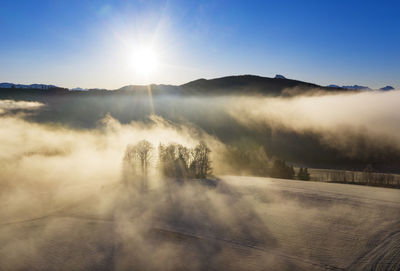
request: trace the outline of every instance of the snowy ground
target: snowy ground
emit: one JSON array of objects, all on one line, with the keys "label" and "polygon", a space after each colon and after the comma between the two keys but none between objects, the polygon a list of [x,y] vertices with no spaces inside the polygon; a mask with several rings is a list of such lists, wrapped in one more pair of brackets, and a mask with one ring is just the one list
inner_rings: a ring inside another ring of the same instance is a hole
[{"label": "snowy ground", "polygon": [[8,217],[0,221],[0,270],[400,270],[400,190],[331,183],[307,182],[265,178],[224,176],[216,188],[195,184],[155,188],[143,195],[120,185],[99,188],[62,206],[55,204],[21,217]]}]

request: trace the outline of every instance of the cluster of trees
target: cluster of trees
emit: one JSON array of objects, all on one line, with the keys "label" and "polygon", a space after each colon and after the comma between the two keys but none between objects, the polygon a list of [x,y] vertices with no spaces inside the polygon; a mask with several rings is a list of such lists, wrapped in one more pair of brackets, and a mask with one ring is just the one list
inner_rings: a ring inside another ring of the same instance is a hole
[{"label": "cluster of trees", "polygon": [[310,175],[307,168],[303,168],[301,166],[297,175],[297,179],[302,180],[310,180]]},{"label": "cluster of trees", "polygon": [[[210,153],[211,151],[208,147],[205,142],[202,141],[193,148],[189,148],[182,145],[173,143],[166,145],[160,144],[158,148],[158,160],[159,168],[164,176],[174,178],[205,178],[210,175],[212,170],[211,166]],[[133,179],[140,180],[140,190],[147,190],[148,177],[150,168],[155,159],[154,152],[154,146],[146,140],[143,140],[134,145],[127,145],[123,159],[125,180]]]},{"label": "cluster of trees", "polygon": [[209,156],[211,151],[205,143],[206,142],[201,141],[198,145],[193,148],[188,148],[179,144],[173,144],[173,143],[166,145],[160,144],[158,148],[159,158],[159,162],[163,175],[168,177],[183,178],[205,178],[212,173],[211,162]]},{"label": "cluster of trees", "polygon": [[282,160],[275,160],[270,170],[270,176],[274,178],[294,179],[296,177],[300,180],[310,180],[310,175],[307,168],[300,168],[297,174],[297,177],[293,166],[286,165],[286,162]]},{"label": "cluster of trees", "polygon": [[224,161],[229,169],[229,174],[247,175],[262,176],[269,176],[270,169],[269,165],[270,159],[267,154],[264,148],[250,140],[246,139],[240,139],[232,145],[227,145],[224,154]]},{"label": "cluster of trees", "polygon": [[295,172],[293,166],[290,166],[286,165],[286,162],[282,160],[275,160],[271,169],[270,170],[270,176],[274,178],[280,178],[289,179],[293,179],[295,175]]}]

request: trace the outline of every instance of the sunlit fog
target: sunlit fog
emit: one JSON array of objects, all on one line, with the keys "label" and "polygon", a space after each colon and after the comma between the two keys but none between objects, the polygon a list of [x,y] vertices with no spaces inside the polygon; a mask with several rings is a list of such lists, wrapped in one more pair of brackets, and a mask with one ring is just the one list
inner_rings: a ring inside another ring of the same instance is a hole
[{"label": "sunlit fog", "polygon": [[40,270],[147,271],[266,271],[323,271],[327,270],[366,271],[400,271],[400,58],[398,45],[400,41],[399,4],[394,1],[192,1],[166,0],[144,1],[126,0],[104,1],[14,1],[4,0],[0,6],[0,271]]}]

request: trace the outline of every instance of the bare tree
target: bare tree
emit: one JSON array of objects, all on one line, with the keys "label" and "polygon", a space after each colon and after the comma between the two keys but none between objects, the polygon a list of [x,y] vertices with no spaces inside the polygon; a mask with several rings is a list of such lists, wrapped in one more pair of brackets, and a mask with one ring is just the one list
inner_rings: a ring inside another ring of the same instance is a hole
[{"label": "bare tree", "polygon": [[135,145],[128,145],[125,152],[124,159],[124,165],[125,169],[128,169],[128,174],[135,177],[139,177],[141,180],[141,190],[143,191],[147,190],[147,181],[149,168],[151,161],[153,157],[153,145],[149,142],[145,140],[141,140]]},{"label": "bare tree", "polygon": [[209,156],[210,150],[204,142],[200,142],[194,149],[190,149],[186,147],[179,144],[170,144],[166,146],[161,143],[158,148],[159,156],[159,160],[162,172],[164,176],[178,178],[178,179],[185,178],[204,178],[211,173],[211,162]]},{"label": "bare tree", "polygon": [[204,178],[211,173],[212,168],[211,167],[211,162],[209,158],[209,155],[211,151],[203,140],[192,150],[192,161],[189,167],[195,178]]},{"label": "bare tree", "polygon": [[138,176],[137,157],[135,147],[134,145],[127,145],[123,159],[123,166],[124,180],[128,182],[129,181],[130,183],[130,179],[134,179]]},{"label": "bare tree", "polygon": [[159,156],[159,161],[163,175],[168,177],[183,178],[187,177],[188,173],[188,162],[189,158],[190,150],[183,146],[179,144],[172,143],[166,146],[161,143],[158,148]]},{"label": "bare tree", "polygon": [[138,142],[135,147],[136,148],[136,152],[140,162],[142,171],[145,174],[147,174],[148,168],[152,158],[153,145],[149,142],[145,140],[141,140],[143,141]]}]

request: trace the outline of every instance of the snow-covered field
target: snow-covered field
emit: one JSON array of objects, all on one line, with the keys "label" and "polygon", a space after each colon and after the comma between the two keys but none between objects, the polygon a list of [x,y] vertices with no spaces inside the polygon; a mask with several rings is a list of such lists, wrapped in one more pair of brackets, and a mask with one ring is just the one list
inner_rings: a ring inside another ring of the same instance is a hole
[{"label": "snow-covered field", "polygon": [[23,217],[0,219],[0,270],[400,270],[400,190],[331,183],[310,182],[252,177],[224,176],[215,187],[198,184],[174,185],[154,188],[143,195],[118,184],[92,189],[90,193],[83,193],[73,201],[50,205]]}]

